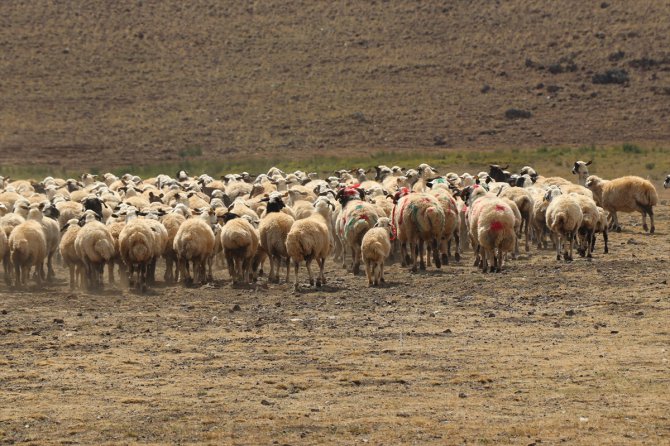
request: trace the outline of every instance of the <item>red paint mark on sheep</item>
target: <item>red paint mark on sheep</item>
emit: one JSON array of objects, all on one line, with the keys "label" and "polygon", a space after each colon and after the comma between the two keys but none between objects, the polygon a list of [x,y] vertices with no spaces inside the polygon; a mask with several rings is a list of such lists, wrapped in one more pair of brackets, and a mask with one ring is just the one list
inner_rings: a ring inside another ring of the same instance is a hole
[{"label": "red paint mark on sheep", "polygon": [[504,227],[504,225],[499,221],[492,221],[490,225],[490,229],[493,231],[499,231],[503,229]]},{"label": "red paint mark on sheep", "polygon": [[496,211],[500,211],[501,212],[505,211],[505,206],[499,204],[495,206]]}]

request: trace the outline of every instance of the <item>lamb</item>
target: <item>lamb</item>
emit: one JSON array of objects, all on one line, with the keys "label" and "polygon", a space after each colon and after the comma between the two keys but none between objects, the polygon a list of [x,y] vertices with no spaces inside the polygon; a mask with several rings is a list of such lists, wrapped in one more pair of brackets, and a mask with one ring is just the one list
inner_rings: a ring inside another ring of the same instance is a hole
[{"label": "lamb", "polygon": [[234,284],[241,283],[251,283],[252,279],[252,263],[259,244],[259,239],[258,232],[248,220],[239,216],[235,213],[229,212],[223,216],[224,225],[220,235],[224,253],[228,265],[229,273]]},{"label": "lamb", "polygon": [[93,210],[87,210],[84,214],[86,222],[82,228],[77,233],[74,243],[75,252],[83,264],[85,272],[85,278],[86,286],[89,290],[98,288],[102,286],[102,276],[105,263],[109,262],[113,258],[115,254],[114,240],[107,226],[97,220],[98,216],[97,212]]},{"label": "lamb", "polygon": [[[147,270],[154,257],[155,251],[155,244],[154,235],[151,227],[146,220],[137,217],[135,208],[131,207],[127,211],[127,218],[126,223],[119,235],[119,251],[121,259],[128,268],[128,284],[132,286],[134,285],[143,292],[147,289]],[[133,284],[133,278],[137,270],[137,281]]]},{"label": "lamb", "polygon": [[592,160],[591,160],[587,162],[580,161],[576,161],[571,172],[578,175],[578,181],[581,186],[586,186],[586,181],[589,176],[588,166],[592,164]]},{"label": "lamb", "polygon": [[[626,176],[612,180],[605,180],[593,175],[587,178],[586,185],[593,193],[597,204],[609,212],[611,219],[611,226],[618,232],[622,231],[618,221],[617,212],[633,212],[637,211],[642,213],[643,229],[653,234],[655,230],[653,208],[658,202],[658,196],[655,188],[651,182],[636,176]],[[651,221],[650,229],[647,225],[646,218],[648,214]]]},{"label": "lamb", "polygon": [[[366,232],[375,225],[379,217],[375,206],[367,202],[362,200],[364,193],[361,189],[353,187],[345,187],[339,191],[336,197],[342,206],[342,210],[337,222],[338,235],[342,242],[344,247],[350,248],[352,252],[352,271],[355,276],[359,273],[361,257],[361,241]],[[343,257],[343,268],[344,266],[344,255]]]},{"label": "lamb", "polygon": [[[397,238],[401,245],[402,265],[406,266],[411,263],[411,272],[417,272],[417,251],[419,255],[419,266],[423,271],[426,267],[423,256],[425,242],[430,243],[436,268],[441,268],[441,261],[438,247],[438,243],[444,233],[445,217],[442,207],[438,199],[432,195],[425,193],[409,193],[404,189],[396,193],[395,200],[396,204],[393,213],[393,224],[397,232]],[[409,244],[409,250],[411,257],[407,252],[407,244]]]},{"label": "lamb", "polygon": [[69,284],[72,291],[78,286],[81,276],[83,265],[81,257],[77,253],[75,249],[75,242],[77,235],[81,228],[78,219],[70,219],[64,226],[62,230],[63,232],[59,245],[59,251],[64,264],[68,267],[69,270],[70,280]]},{"label": "lamb", "polygon": [[573,195],[561,194],[559,189],[559,194],[548,192],[546,199],[550,202],[546,211],[546,223],[552,234],[552,238],[556,246],[556,250],[557,260],[561,260],[561,249],[564,241],[568,241],[569,250],[564,250],[563,254],[565,261],[573,261],[573,242],[576,234],[582,223],[583,215],[579,204],[576,200]]},{"label": "lamb", "polygon": [[28,219],[14,228],[9,236],[8,243],[10,254],[10,261],[14,268],[15,285],[19,287],[27,284],[31,268],[34,266],[36,270],[35,278],[39,286],[45,278],[43,264],[47,254],[47,243],[45,234],[40,221],[42,218],[41,210],[34,208],[29,211]]},{"label": "lamb", "polygon": [[[213,253],[215,242],[215,238],[214,233],[209,223],[202,218],[190,218],[182,223],[174,237],[173,248],[176,253],[178,265],[183,282],[188,285],[194,282],[204,283],[206,279],[206,268],[208,260]],[[192,279],[189,270],[189,262],[193,262],[193,273],[194,277]]]},{"label": "lamb", "polygon": [[325,261],[332,249],[333,245],[328,223],[331,217],[332,204],[324,197],[319,197],[314,204],[316,212],[311,216],[305,219],[295,221],[287,235],[286,244],[287,253],[294,263],[295,275],[294,290],[298,291],[298,275],[300,262],[305,260],[311,286],[315,284],[311,270],[311,261],[316,260],[320,270],[316,282],[317,288],[326,282],[324,273]]},{"label": "lamb", "polygon": [[364,263],[369,286],[378,286],[385,282],[383,269],[385,260],[389,256],[391,248],[390,238],[391,230],[391,222],[390,218],[384,217],[380,217],[374,227],[365,233],[362,239],[361,248],[362,258]]},{"label": "lamb", "polygon": [[267,201],[266,215],[261,221],[259,227],[260,246],[268,254],[270,261],[270,272],[267,281],[279,283],[279,271],[282,259],[286,259],[287,268],[286,275],[286,281],[288,284],[290,271],[290,265],[289,258],[286,247],[286,238],[295,220],[290,216],[280,211],[286,206],[278,193],[274,193],[263,200]]}]

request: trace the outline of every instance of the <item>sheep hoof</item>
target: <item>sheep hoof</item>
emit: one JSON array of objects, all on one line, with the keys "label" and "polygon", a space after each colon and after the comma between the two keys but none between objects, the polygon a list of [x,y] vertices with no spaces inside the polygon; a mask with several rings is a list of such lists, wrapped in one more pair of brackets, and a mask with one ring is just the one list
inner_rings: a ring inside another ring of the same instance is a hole
[{"label": "sheep hoof", "polygon": [[411,268],[411,272],[416,273],[418,269],[416,265],[413,265]]},{"label": "sheep hoof", "polygon": [[316,281],[316,287],[321,287],[322,285],[321,281],[322,280],[318,279]]},{"label": "sheep hoof", "polygon": [[314,286],[314,280],[312,279],[309,280],[309,285],[312,286]]},{"label": "sheep hoof", "polygon": [[474,262],[473,266],[477,267],[478,265],[479,267],[479,261],[477,258]]},{"label": "sheep hoof", "polygon": [[381,283],[385,283],[385,281],[384,277],[381,277],[380,280]]},{"label": "sheep hoof", "polygon": [[653,234],[655,231],[655,226],[651,226],[650,233],[651,234]]},{"label": "sheep hoof", "polygon": [[456,253],[454,257],[457,262],[461,260],[461,257],[459,253]]},{"label": "sheep hoof", "polygon": [[619,225],[617,225],[615,229],[617,233],[620,233],[622,229],[623,228]]},{"label": "sheep hoof", "polygon": [[561,260],[561,256],[559,253],[556,257],[556,259],[560,261]]},{"label": "sheep hoof", "polygon": [[645,222],[645,224],[643,224],[643,230],[646,232],[650,231],[649,230],[648,226]]},{"label": "sheep hoof", "polygon": [[605,254],[608,254],[609,252],[608,248],[605,248],[604,251]]},{"label": "sheep hoof", "polygon": [[420,262],[419,268],[421,269],[419,270],[426,270],[426,263],[424,262]]}]

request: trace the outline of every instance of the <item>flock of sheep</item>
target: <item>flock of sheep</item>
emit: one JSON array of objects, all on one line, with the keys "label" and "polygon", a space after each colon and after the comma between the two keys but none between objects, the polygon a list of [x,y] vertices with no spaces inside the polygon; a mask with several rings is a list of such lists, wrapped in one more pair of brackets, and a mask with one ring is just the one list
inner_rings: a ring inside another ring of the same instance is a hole
[{"label": "flock of sheep", "polygon": [[[425,163],[415,169],[381,166],[368,170],[342,170],[325,179],[299,171],[287,174],[275,167],[255,178],[246,173],[226,175],[218,180],[206,175],[191,177],[182,170],[174,178],[164,174],[147,180],[128,174],[120,178],[108,173],[100,177],[84,173],[80,180],[47,177],[40,182],[0,178],[0,251],[7,285],[26,286],[32,275],[38,284],[54,278],[53,259],[58,254],[69,270],[71,287],[102,288],[104,267],[108,267],[109,283],[113,283],[116,268],[123,284],[144,290],[154,282],[157,260],[165,259],[165,282],[203,283],[213,279],[214,271],[226,264],[233,283],[252,283],[262,273],[266,260],[269,264],[268,281],[278,282],[282,263],[286,266],[285,282],[290,281],[290,265],[294,265],[294,286],[297,290],[299,265],[305,261],[311,286],[325,284],[324,265],[329,256],[339,261],[357,275],[363,262],[370,287],[384,283],[384,265],[392,258],[414,271],[461,260],[461,252],[472,247],[476,265],[484,272],[501,270],[508,256],[517,257],[520,242],[528,252],[531,242],[546,248],[548,235],[555,246],[557,259],[572,260],[574,247],[581,256],[592,257],[597,233],[604,237],[604,252],[608,252],[607,230],[620,230],[616,212],[641,212],[645,231],[655,231],[653,208],[659,199],[652,183],[634,175],[607,181],[588,173],[590,162],[576,161],[572,173],[579,177],[579,185],[560,177],[541,177],[529,166],[514,175],[497,165],[476,175],[450,173],[442,175]],[[315,279],[311,267],[315,260],[319,269]],[[670,174],[663,185],[670,188]]]}]

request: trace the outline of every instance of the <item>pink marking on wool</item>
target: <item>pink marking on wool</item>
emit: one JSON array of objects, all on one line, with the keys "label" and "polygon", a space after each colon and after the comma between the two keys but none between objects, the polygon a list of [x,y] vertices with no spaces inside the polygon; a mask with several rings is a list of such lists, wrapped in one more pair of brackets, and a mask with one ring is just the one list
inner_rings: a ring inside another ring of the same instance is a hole
[{"label": "pink marking on wool", "polygon": [[498,231],[503,229],[504,227],[504,226],[501,222],[497,221],[493,221],[492,223],[491,221],[490,229],[493,231]]},{"label": "pink marking on wool", "polygon": [[495,206],[495,209],[498,211],[505,211],[505,206],[501,205],[500,206],[499,204]]}]

